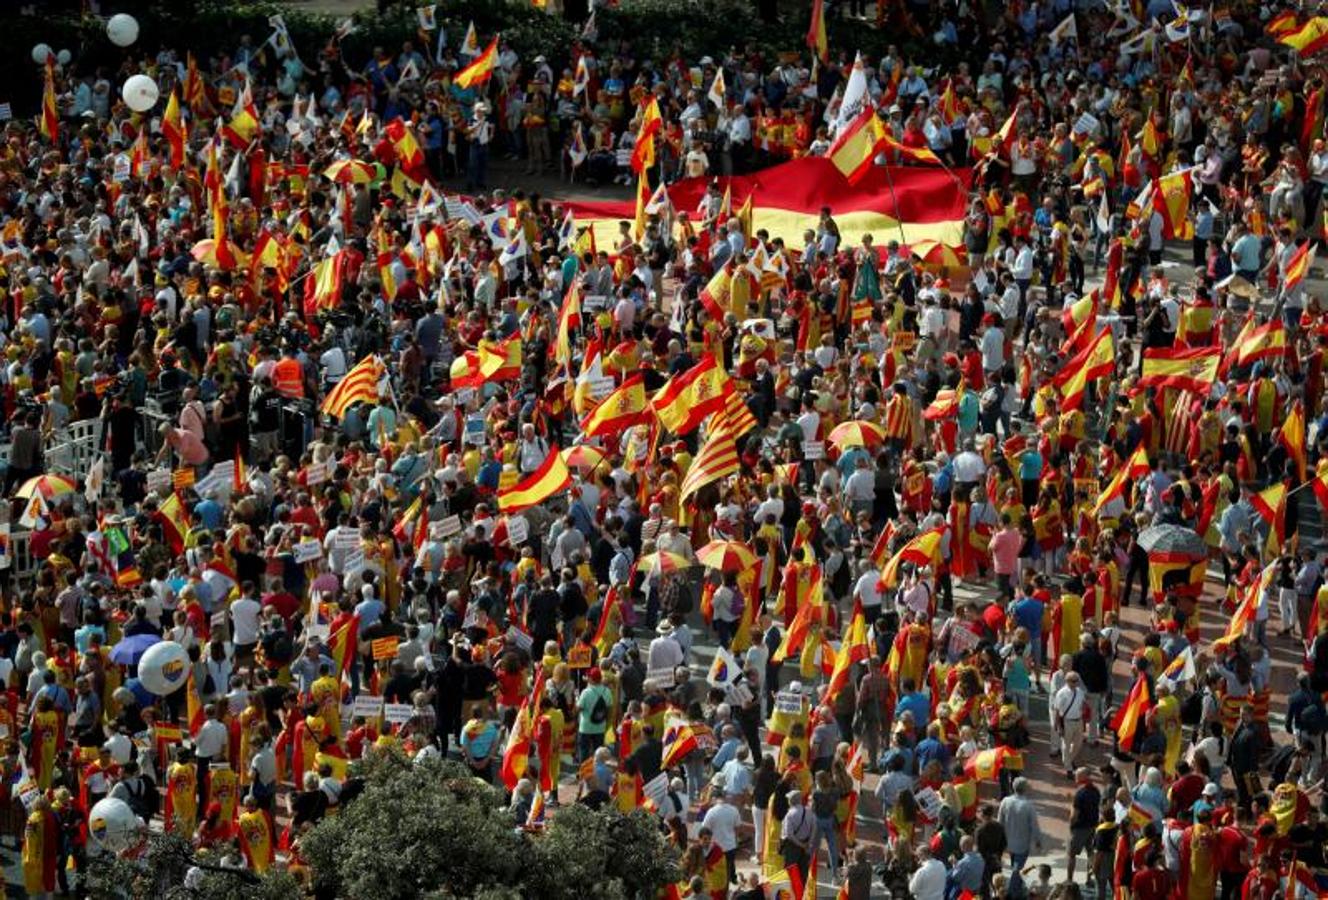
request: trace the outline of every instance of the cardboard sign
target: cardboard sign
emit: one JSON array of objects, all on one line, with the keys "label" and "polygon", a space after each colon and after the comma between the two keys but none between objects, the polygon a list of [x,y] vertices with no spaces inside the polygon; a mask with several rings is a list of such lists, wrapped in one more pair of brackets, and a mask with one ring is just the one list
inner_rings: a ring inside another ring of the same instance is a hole
[{"label": "cardboard sign", "polygon": [[515,547],[527,541],[529,537],[529,522],[523,516],[516,515],[507,517],[508,542],[510,546]]},{"label": "cardboard sign", "polygon": [[825,444],[821,441],[804,441],[802,445],[803,456],[805,460],[813,460],[825,458]]},{"label": "cardboard sign", "polygon": [[404,724],[410,720],[414,713],[413,707],[409,704],[384,704],[383,713],[385,721],[392,725],[400,725]]},{"label": "cardboard sign", "polygon": [[293,556],[296,563],[301,564],[312,562],[321,558],[323,551],[322,545],[317,539],[301,540],[293,546]]},{"label": "cardboard sign", "polygon": [[315,464],[310,465],[306,471],[306,485],[312,487],[325,482],[330,479],[332,472],[331,459],[323,463]]},{"label": "cardboard sign", "polygon": [[976,647],[979,642],[979,637],[968,628],[957,625],[951,631],[948,650],[953,655],[964,655]]},{"label": "cardboard sign", "polygon": [[592,662],[592,649],[587,645],[583,644],[573,645],[568,652],[567,661],[568,667],[573,670],[582,669],[590,669]]},{"label": "cardboard sign", "polygon": [[384,700],[382,696],[362,694],[355,697],[352,707],[352,717],[363,717],[367,720],[376,719],[384,714]]},{"label": "cardboard sign", "polygon": [[147,473],[146,486],[149,493],[160,493],[164,490],[169,492],[172,482],[172,474],[170,469],[155,469]]},{"label": "cardboard sign", "polygon": [[390,660],[395,659],[400,639],[394,636],[379,638],[371,641],[371,648],[372,656],[375,661]]},{"label": "cardboard sign", "polygon": [[608,308],[609,304],[609,297],[606,295],[589,295],[582,298],[582,310],[589,312]]},{"label": "cardboard sign", "polygon": [[511,625],[507,631],[505,636],[511,640],[516,646],[525,651],[529,651],[533,644],[533,637],[519,629],[516,625]]},{"label": "cardboard sign", "polygon": [[928,786],[916,791],[914,795],[920,809],[931,821],[939,821],[942,804],[942,799],[936,791]]},{"label": "cardboard sign", "polygon": [[801,714],[803,710],[803,696],[799,693],[788,691],[779,691],[775,697],[775,709],[779,712],[796,715]]}]

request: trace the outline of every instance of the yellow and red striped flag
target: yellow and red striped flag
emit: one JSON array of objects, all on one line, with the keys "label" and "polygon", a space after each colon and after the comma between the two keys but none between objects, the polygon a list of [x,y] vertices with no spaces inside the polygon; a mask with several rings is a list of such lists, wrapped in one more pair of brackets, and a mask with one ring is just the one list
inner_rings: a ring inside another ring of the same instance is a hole
[{"label": "yellow and red striped flag", "polygon": [[655,164],[655,136],[661,130],[663,123],[656,97],[652,93],[642,107],[640,123],[630,159],[632,171],[640,175]]},{"label": "yellow and red striped flag", "polygon": [[1299,484],[1306,480],[1307,470],[1306,437],[1306,424],[1302,404],[1296,400],[1287,413],[1279,431],[1279,443],[1287,450],[1288,454],[1296,463]]},{"label": "yellow and red striped flag", "polygon": [[1120,468],[1100,494],[1092,510],[1094,516],[1109,502],[1122,494],[1125,486],[1129,481],[1147,474],[1151,468],[1146,449],[1141,442],[1124,466]]},{"label": "yellow and red striped flag", "polygon": [[1022,768],[1022,752],[1009,747],[999,746],[998,747],[981,750],[964,762],[963,771],[969,777],[977,781],[994,780],[1005,767]]},{"label": "yellow and red striped flag", "polygon": [[1205,394],[1210,390],[1217,379],[1221,360],[1221,350],[1217,347],[1181,348],[1164,348],[1157,347],[1144,350],[1141,375],[1137,383],[1137,388],[1156,387],[1168,387]]},{"label": "yellow and red striped flag", "polygon": [[166,139],[170,148],[170,163],[172,168],[178,171],[184,164],[185,134],[177,91],[173,89],[166,105],[161,121],[162,134]]},{"label": "yellow and red striped flag", "polygon": [[1302,282],[1308,273],[1313,257],[1313,241],[1306,240],[1295,252],[1287,264],[1283,284],[1285,290],[1290,291]]},{"label": "yellow and red striped flag", "polygon": [[650,421],[653,415],[648,404],[643,375],[639,373],[624,380],[622,384],[600,402],[580,424],[580,430],[587,438],[609,434],[619,434],[636,425]]},{"label": "yellow and red striped flag", "polygon": [[1117,711],[1110,724],[1118,736],[1119,744],[1122,749],[1129,750],[1146,714],[1156,704],[1147,676],[1140,673],[1125,700]]},{"label": "yellow and red striped flag", "polygon": [[320,408],[325,413],[339,419],[343,417],[347,409],[356,402],[375,403],[378,398],[378,384],[383,372],[382,361],[376,356],[370,356],[358,363],[335,385],[324,400]]},{"label": "yellow and red striped flag", "polygon": [[1061,393],[1063,410],[1068,411],[1080,408],[1089,381],[1111,374],[1115,366],[1115,351],[1111,328],[1101,332],[1077,355],[1068,361],[1052,380]]},{"label": "yellow and red striped flag", "polygon": [[453,80],[454,85],[464,89],[477,86],[487,82],[495,70],[497,58],[497,46],[499,38],[496,34],[485,50],[468,65],[457,73]]},{"label": "yellow and red striped flag", "polygon": [[567,488],[571,483],[571,473],[556,448],[551,448],[549,455],[541,466],[517,484],[508,489],[499,491],[498,496],[499,508],[502,513],[513,514],[538,504]]},{"label": "yellow and red striped flag", "polygon": [[827,153],[829,159],[850,184],[855,184],[862,180],[870,170],[874,160],[887,137],[886,125],[879,119],[873,106],[869,105],[839,135]]},{"label": "yellow and red striped flag", "polygon": [[732,474],[738,470],[739,463],[734,436],[726,430],[720,429],[709,435],[706,441],[689,467],[680,487],[679,502],[684,501],[697,490],[706,485]]},{"label": "yellow and red striped flag", "polygon": [[1276,37],[1277,41],[1296,50],[1301,57],[1311,56],[1328,46],[1328,17],[1314,16],[1302,25],[1286,31]]},{"label": "yellow and red striped flag", "polygon": [[39,122],[39,129],[42,136],[53,143],[58,140],[59,124],[55,85],[55,54],[48,54],[45,66],[44,84],[41,110]]},{"label": "yellow and red striped flag", "polygon": [[822,63],[828,62],[828,43],[825,19],[824,0],[814,0],[811,12],[811,18],[806,36],[806,44],[816,55]]}]

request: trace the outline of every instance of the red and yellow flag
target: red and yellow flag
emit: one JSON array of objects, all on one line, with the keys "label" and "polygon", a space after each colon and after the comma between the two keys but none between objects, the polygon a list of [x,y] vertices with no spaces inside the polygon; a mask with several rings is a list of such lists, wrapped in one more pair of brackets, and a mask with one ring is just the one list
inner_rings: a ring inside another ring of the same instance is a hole
[{"label": "red and yellow flag", "polygon": [[338,419],[342,418],[348,408],[357,402],[372,404],[376,403],[378,398],[378,385],[383,373],[383,364],[377,356],[367,357],[352,368],[333,388],[326,396],[321,406],[321,411]]},{"label": "red and yellow flag", "polygon": [[1105,505],[1122,494],[1127,483],[1146,474],[1152,469],[1146,449],[1142,442],[1131,455],[1125,465],[1121,467],[1102,491],[1092,509],[1092,514],[1096,515]]},{"label": "red and yellow flag", "polygon": [[976,781],[984,781],[995,780],[1001,771],[1007,767],[1022,769],[1023,763],[1022,752],[1004,745],[983,750],[978,752],[965,761],[963,768],[965,774]]},{"label": "red and yellow flag", "polygon": [[184,162],[185,134],[177,91],[173,89],[163,113],[161,124],[162,132],[170,148],[170,164],[173,169],[180,170]]},{"label": "red and yellow flag", "polygon": [[870,645],[868,639],[868,628],[860,605],[855,605],[852,618],[843,636],[842,643],[836,656],[835,664],[828,683],[825,701],[830,703],[847,684],[853,665],[870,657]]},{"label": "red and yellow flag", "polygon": [[636,425],[648,422],[652,417],[644,385],[644,376],[639,373],[628,378],[602,401],[592,411],[581,423],[580,430],[587,438],[609,434],[619,434]]},{"label": "red and yellow flag", "polygon": [[45,66],[43,95],[39,124],[40,133],[49,141],[54,143],[58,139],[59,127],[58,111],[56,101],[55,78],[55,55],[48,53]]},{"label": "red and yellow flag", "polygon": [[1188,216],[1189,205],[1193,190],[1192,176],[1189,169],[1164,176],[1156,180],[1153,195],[1153,207],[1162,216],[1165,238],[1188,240],[1193,237],[1193,225]]},{"label": "red and yellow flag", "polygon": [[1205,394],[1210,390],[1217,379],[1221,360],[1221,349],[1217,347],[1202,347],[1198,348],[1150,348],[1144,351],[1141,376],[1137,383],[1137,388],[1156,387],[1168,387]]},{"label": "red and yellow flag", "polygon": [[869,105],[839,134],[827,155],[838,171],[843,174],[850,184],[858,184],[870,170],[887,136],[887,128],[877,115],[874,107]]},{"label": "red and yellow flag", "polygon": [[1244,329],[1233,344],[1234,361],[1236,366],[1245,366],[1262,359],[1284,355],[1287,345],[1287,335],[1284,323],[1280,318],[1275,318],[1263,325]]},{"label": "red and yellow flag", "polygon": [[481,85],[488,81],[496,68],[497,56],[497,47],[499,38],[496,34],[485,50],[468,65],[457,73],[453,80],[454,85],[464,89]]},{"label": "red and yellow flag", "polygon": [[1303,483],[1307,477],[1306,424],[1302,404],[1298,401],[1293,403],[1280,428],[1278,440],[1295,462],[1297,467],[1298,483]]},{"label": "red and yellow flag", "polygon": [[882,570],[881,580],[887,588],[897,586],[899,582],[899,569],[903,562],[911,562],[918,566],[935,565],[939,558],[942,539],[944,533],[942,528],[927,530],[913,538],[888,560]]},{"label": "red and yellow flag", "polygon": [[178,494],[173,492],[158,508],[158,515],[163,528],[163,534],[174,555],[178,555],[183,552],[185,537],[188,533],[190,525],[188,512],[180,501]]},{"label": "red and yellow flag", "polygon": [[498,501],[500,511],[507,514],[513,514],[538,504],[567,488],[571,483],[571,473],[557,450],[551,448],[549,455],[541,466],[517,484],[506,490],[498,491]]},{"label": "red and yellow flag", "polygon": [[1061,393],[1063,410],[1068,411],[1080,409],[1087,386],[1090,381],[1111,374],[1115,366],[1115,350],[1111,329],[1104,329],[1079,353],[1068,361],[1052,380]]},{"label": "red and yellow flag", "polygon": [[1137,678],[1129,693],[1117,711],[1110,724],[1118,737],[1120,747],[1127,750],[1132,747],[1134,738],[1147,712],[1156,704],[1147,677],[1141,673]]},{"label": "red and yellow flag", "polygon": [[1269,525],[1269,532],[1266,544],[1270,552],[1278,552],[1285,541],[1285,517],[1288,492],[1285,483],[1278,482],[1251,496],[1250,504]]},{"label": "red and yellow flag", "polygon": [[1305,23],[1280,34],[1276,37],[1277,41],[1296,50],[1301,57],[1311,56],[1328,46],[1328,17],[1314,16]]},{"label": "red and yellow flag", "polygon": [[738,471],[739,463],[734,436],[726,430],[722,429],[712,432],[687,470],[679,490],[679,501],[683,501],[702,487]]},{"label": "red and yellow flag", "polygon": [[639,175],[655,164],[655,137],[663,125],[657,100],[654,94],[650,94],[648,100],[643,104],[636,139],[631,156],[631,170]]},{"label": "red and yellow flag", "polygon": [[714,355],[710,354],[686,372],[672,378],[652,397],[651,404],[663,425],[674,434],[684,435],[698,427],[705,418],[723,407],[725,400],[725,393],[732,390],[731,378],[719,363]]},{"label": "red and yellow flag", "polygon": [[828,44],[824,8],[824,0],[813,0],[810,23],[806,36],[806,44],[815,54],[823,64],[828,61]]},{"label": "red and yellow flag", "polygon": [[1289,291],[1301,283],[1309,272],[1310,265],[1313,259],[1313,241],[1307,239],[1295,252],[1287,264],[1283,283],[1285,290]]},{"label": "red and yellow flag", "polygon": [[358,630],[360,620],[358,615],[353,615],[335,631],[330,634],[327,641],[329,652],[334,664],[334,668],[339,676],[347,671],[356,654]]}]

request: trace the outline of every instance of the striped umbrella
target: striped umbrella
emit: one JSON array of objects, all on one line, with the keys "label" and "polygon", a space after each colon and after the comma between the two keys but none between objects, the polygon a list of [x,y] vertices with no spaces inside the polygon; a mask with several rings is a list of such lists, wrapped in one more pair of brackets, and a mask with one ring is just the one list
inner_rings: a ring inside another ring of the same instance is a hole
[{"label": "striped umbrella", "polygon": [[665,575],[672,574],[684,571],[692,567],[693,563],[684,556],[680,554],[667,551],[659,551],[642,556],[639,563],[640,567],[654,573]]},{"label": "striped umbrella", "polygon": [[373,165],[356,159],[334,161],[322,174],[334,183],[345,184],[368,184],[375,180],[377,172]]},{"label": "striped umbrella", "polygon": [[756,561],[755,553],[742,542],[717,540],[709,542],[697,551],[697,558],[701,563],[709,568],[727,572],[736,572],[743,571],[755,565]]},{"label": "striped umbrella", "polygon": [[47,501],[63,495],[74,493],[77,489],[76,484],[70,479],[64,476],[53,474],[43,474],[29,479],[20,486],[14,496],[23,499],[31,499],[35,493],[39,492]]},{"label": "striped umbrella", "polygon": [[593,469],[601,464],[605,457],[604,451],[596,447],[588,445],[577,445],[561,451],[562,459],[569,467],[576,466],[589,469]]},{"label": "striped umbrella", "polygon": [[831,431],[828,437],[830,443],[842,450],[851,447],[862,447],[877,446],[884,442],[885,436],[883,428],[875,423],[864,420],[850,420],[840,424]]}]

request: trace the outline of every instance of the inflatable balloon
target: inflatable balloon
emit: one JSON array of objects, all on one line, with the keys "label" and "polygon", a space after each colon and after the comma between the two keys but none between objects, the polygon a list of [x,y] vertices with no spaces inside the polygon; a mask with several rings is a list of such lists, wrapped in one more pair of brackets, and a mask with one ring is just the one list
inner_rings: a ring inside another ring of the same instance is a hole
[{"label": "inflatable balloon", "polygon": [[136,74],[127,79],[122,89],[122,97],[131,110],[141,113],[151,109],[157,102],[159,95],[158,85],[148,75]]},{"label": "inflatable balloon", "polygon": [[138,668],[138,678],[146,689],[157,696],[167,696],[185,685],[189,672],[188,654],[180,644],[172,641],[163,641],[149,647],[141,657]]},{"label": "inflatable balloon", "polygon": [[63,49],[57,52],[57,63],[61,66],[67,66],[72,60],[72,53],[67,49]]},{"label": "inflatable balloon", "polygon": [[123,765],[131,760],[133,747],[132,741],[126,735],[117,733],[108,739],[103,746],[110,753],[112,758],[117,764]]},{"label": "inflatable balloon", "polygon": [[89,813],[88,822],[88,835],[90,842],[99,848],[114,853],[118,853],[134,845],[138,835],[138,820],[129,806],[124,801],[114,798],[108,797],[97,802]]},{"label": "inflatable balloon", "polygon": [[121,47],[128,47],[137,40],[139,33],[139,26],[137,22],[131,15],[121,13],[113,16],[107,21],[107,36],[114,45]]},{"label": "inflatable balloon", "polygon": [[31,54],[32,60],[39,65],[44,65],[49,57],[53,52],[51,47],[44,43],[39,43],[33,47]]}]

